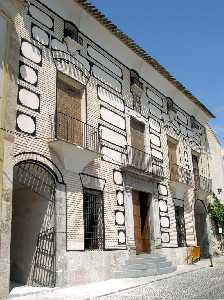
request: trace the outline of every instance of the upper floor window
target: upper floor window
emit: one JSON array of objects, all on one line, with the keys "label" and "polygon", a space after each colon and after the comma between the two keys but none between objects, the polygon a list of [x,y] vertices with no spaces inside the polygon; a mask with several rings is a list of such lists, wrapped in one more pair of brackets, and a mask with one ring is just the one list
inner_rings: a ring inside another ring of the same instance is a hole
[{"label": "upper floor window", "polygon": [[196,130],[200,129],[199,124],[197,122],[195,117],[194,116],[190,116],[191,126],[192,129],[198,129]]},{"label": "upper floor window", "polygon": [[169,97],[166,98],[167,102],[167,111],[171,121],[175,120],[177,115],[177,111],[174,104],[173,100]]},{"label": "upper floor window", "polygon": [[83,45],[83,43],[82,39],[79,35],[79,31],[77,27],[72,23],[68,21],[65,21],[65,25],[64,34],[65,37],[69,37],[74,40],[78,43],[82,45]]},{"label": "upper floor window", "polygon": [[143,84],[139,79],[140,77],[136,71],[132,70],[130,72],[130,88],[133,95],[133,109],[140,113],[141,113],[141,98],[143,91]]},{"label": "upper floor window", "polygon": [[144,139],[145,127],[144,123],[140,122],[137,120],[133,118],[131,118],[130,126],[131,130],[131,143],[132,147],[133,147],[139,150],[144,151],[145,146],[144,143]]}]

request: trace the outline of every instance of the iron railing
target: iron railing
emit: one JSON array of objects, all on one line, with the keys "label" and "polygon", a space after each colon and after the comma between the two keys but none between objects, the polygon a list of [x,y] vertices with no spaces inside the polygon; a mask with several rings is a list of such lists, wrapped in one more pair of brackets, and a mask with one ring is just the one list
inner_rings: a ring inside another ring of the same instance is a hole
[{"label": "iron railing", "polygon": [[192,174],[191,170],[185,168],[176,164],[170,164],[170,181],[179,182],[189,185],[192,185]]},{"label": "iron railing", "polygon": [[80,146],[84,148],[95,152],[99,152],[100,147],[99,146],[99,133],[98,129],[90,125],[62,112],[58,112],[53,116],[52,137],[54,139],[62,140],[72,144]]},{"label": "iron railing", "polygon": [[200,190],[208,192],[212,192],[212,179],[204,177],[199,175],[197,171],[194,170],[194,186],[195,190]]},{"label": "iron railing", "polygon": [[160,177],[164,177],[163,167],[161,161],[151,156],[152,155],[136,148],[131,146],[127,146],[127,156],[125,156],[124,162],[124,166],[127,168],[132,168],[145,173],[148,174]]}]

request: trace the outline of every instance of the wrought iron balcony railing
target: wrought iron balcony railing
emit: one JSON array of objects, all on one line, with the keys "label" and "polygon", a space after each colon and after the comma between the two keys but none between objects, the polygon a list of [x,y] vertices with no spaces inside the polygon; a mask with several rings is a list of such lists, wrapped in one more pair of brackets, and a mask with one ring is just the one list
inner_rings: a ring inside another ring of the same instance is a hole
[{"label": "wrought iron balcony railing", "polygon": [[201,190],[207,192],[212,192],[212,179],[204,177],[199,175],[197,171],[194,170],[194,187],[196,191]]},{"label": "wrought iron balcony railing", "polygon": [[57,112],[52,118],[52,138],[70,143],[98,153],[100,149],[99,144],[99,134],[98,129],[92,126],[73,117],[68,115],[61,112]]},{"label": "wrought iron balcony railing", "polygon": [[161,161],[151,156],[150,154],[131,146],[127,146],[127,156],[125,156],[124,163],[124,167],[134,169],[138,171],[142,172],[146,174],[151,175],[158,177],[164,177],[163,167]]},{"label": "wrought iron balcony railing", "polygon": [[178,182],[183,183],[188,185],[192,185],[192,174],[191,170],[185,168],[176,164],[170,164],[170,181]]}]

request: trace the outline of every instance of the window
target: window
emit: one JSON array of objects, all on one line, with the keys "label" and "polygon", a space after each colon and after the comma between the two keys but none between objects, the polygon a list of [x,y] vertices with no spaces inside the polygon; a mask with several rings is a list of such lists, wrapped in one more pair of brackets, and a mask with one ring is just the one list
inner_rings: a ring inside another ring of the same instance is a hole
[{"label": "window", "polygon": [[131,143],[132,147],[133,147],[139,150],[144,151],[145,146],[144,145],[145,126],[145,124],[133,118],[132,117],[130,121],[131,137]]},{"label": "window", "polygon": [[177,237],[177,241],[178,247],[185,247],[186,245],[186,235],[185,228],[184,211],[184,207],[182,206],[175,206],[175,211],[176,225]]},{"label": "window", "polygon": [[97,250],[95,249],[103,250],[104,248],[104,230],[103,207],[103,201],[102,192],[88,189],[89,190],[84,190],[84,208],[83,206],[84,214],[84,246],[86,250]]},{"label": "window", "polygon": [[73,23],[66,21],[65,24],[65,30],[64,34],[66,38],[67,36],[74,40],[78,43],[82,45],[83,45],[83,41],[81,37],[80,38],[78,29]]}]

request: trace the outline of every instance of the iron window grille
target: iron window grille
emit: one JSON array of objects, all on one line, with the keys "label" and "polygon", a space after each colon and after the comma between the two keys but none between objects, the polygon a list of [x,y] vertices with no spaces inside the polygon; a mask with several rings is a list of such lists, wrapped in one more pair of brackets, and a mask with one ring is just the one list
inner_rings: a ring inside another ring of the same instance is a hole
[{"label": "iron window grille", "polygon": [[104,225],[103,200],[103,196],[101,191],[98,191],[86,189],[85,191],[84,189],[84,209],[83,207],[84,215],[84,246],[86,250],[103,250],[104,248]]},{"label": "iron window grille", "polygon": [[177,237],[177,241],[178,247],[185,247],[186,245],[186,233],[185,228],[184,211],[184,207],[179,206],[175,206],[175,211],[176,225]]}]

